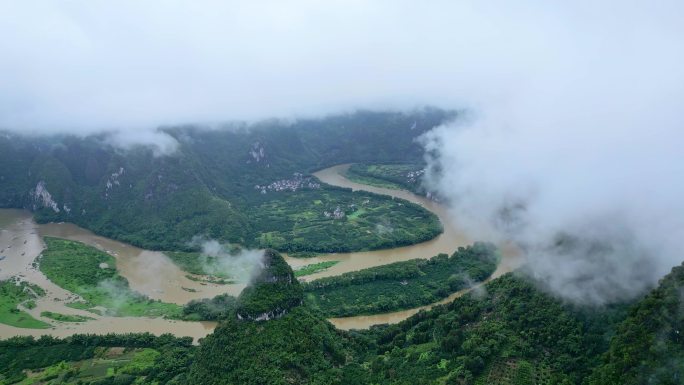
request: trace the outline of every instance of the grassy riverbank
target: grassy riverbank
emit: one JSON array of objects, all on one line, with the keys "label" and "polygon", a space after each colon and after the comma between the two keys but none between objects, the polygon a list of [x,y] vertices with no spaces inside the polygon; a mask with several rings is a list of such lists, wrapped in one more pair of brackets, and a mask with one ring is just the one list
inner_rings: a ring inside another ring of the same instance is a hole
[{"label": "grassy riverbank", "polygon": [[304,266],[294,271],[294,275],[297,277],[305,276],[317,273],[325,270],[339,263],[339,261],[322,261],[324,262],[315,263]]},{"label": "grassy riverbank", "polygon": [[52,325],[34,318],[29,314],[19,308],[19,304],[26,304],[40,296],[44,295],[43,290],[37,286],[29,284],[25,282],[18,282],[14,280],[0,281],[0,323],[21,328],[46,329]]},{"label": "grassy riverbank", "polygon": [[178,305],[151,300],[145,296],[130,289],[128,285],[128,281],[117,273],[115,259],[107,253],[79,242],[47,237],[45,241],[47,247],[39,258],[39,267],[46,277],[59,286],[81,296],[85,301],[72,304],[75,308],[90,309],[98,307],[103,307],[107,309],[107,314],[117,316],[139,316],[179,318],[182,313],[182,308]]},{"label": "grassy riverbank", "polygon": [[94,318],[80,315],[73,315],[57,313],[49,311],[44,311],[39,314],[43,317],[51,319],[56,321],[63,322],[85,322],[90,320],[94,320]]},{"label": "grassy riverbank", "polygon": [[345,175],[351,181],[372,186],[391,189],[403,189],[408,190],[417,194],[425,194],[422,185],[422,181],[424,166],[417,163],[381,164],[354,163],[350,166]]}]

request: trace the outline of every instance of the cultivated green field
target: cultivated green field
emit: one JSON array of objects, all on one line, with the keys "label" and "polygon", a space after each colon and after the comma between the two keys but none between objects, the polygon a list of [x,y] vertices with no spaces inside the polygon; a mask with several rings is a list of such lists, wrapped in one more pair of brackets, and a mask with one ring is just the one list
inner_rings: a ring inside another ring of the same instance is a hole
[{"label": "cultivated green field", "polygon": [[186,365],[191,352],[191,340],[165,335],[158,337],[148,334],[110,335],[102,336],[78,335],[61,340],[46,336],[36,339],[32,337],[17,337],[4,341],[0,341],[0,385],[16,384],[27,385],[109,385],[154,384],[165,383],[176,375],[179,369]]},{"label": "cultivated green field", "polygon": [[[307,251],[331,253],[391,248],[413,244],[431,239],[442,232],[441,225],[436,215],[413,203],[391,197],[358,191],[351,193],[346,189],[330,189],[283,193],[275,200],[266,200],[259,204],[251,217],[259,227],[264,229],[257,241],[259,247],[291,252]],[[310,202],[321,202],[314,205]]]}]

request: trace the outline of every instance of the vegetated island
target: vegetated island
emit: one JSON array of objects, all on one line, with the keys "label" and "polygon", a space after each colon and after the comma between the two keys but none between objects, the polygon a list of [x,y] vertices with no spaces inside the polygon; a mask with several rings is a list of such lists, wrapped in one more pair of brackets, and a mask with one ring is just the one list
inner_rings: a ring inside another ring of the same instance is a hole
[{"label": "vegetated island", "polygon": [[130,289],[127,280],[118,274],[114,257],[95,248],[79,242],[50,237],[44,237],[46,248],[38,258],[39,268],[50,281],[63,288],[80,296],[83,300],[70,303],[66,306],[90,311],[99,314],[99,307],[107,308],[106,314],[113,316],[138,316],[180,318],[183,309],[179,305],[152,300],[141,294]]},{"label": "vegetated island", "polygon": [[353,163],[347,170],[345,177],[350,180],[357,183],[378,187],[393,189],[402,189],[410,191],[418,195],[425,195],[426,192],[423,186],[423,180],[425,169],[425,163],[384,163],[380,164],[372,163]]},{"label": "vegetated island", "polygon": [[301,277],[318,273],[324,271],[340,262],[334,260],[332,261],[324,261],[316,263],[305,265],[298,269],[294,271],[295,277]]},{"label": "vegetated island", "polygon": [[319,310],[328,317],[340,317],[382,313],[412,308],[437,302],[460,290],[465,289],[486,279],[495,271],[499,258],[498,251],[493,244],[476,242],[473,246],[461,247],[450,256],[441,254],[429,259],[413,259],[346,273],[339,276],[322,278],[304,284],[306,302],[313,308]]},{"label": "vegetated island", "polygon": [[227,295],[220,295],[210,299],[192,301],[184,306],[153,300],[135,291],[131,290],[126,279],[118,274],[116,268],[116,261],[111,255],[80,242],[50,237],[44,237],[46,248],[39,257],[39,267],[47,278],[59,286],[80,296],[84,300],[68,303],[66,306],[101,314],[101,308],[106,309],[104,315],[113,316],[161,317],[173,319],[194,320],[216,320],[234,303],[234,298]]},{"label": "vegetated island", "polygon": [[29,309],[36,306],[34,300],[45,295],[44,290],[38,286],[16,279],[9,279],[0,282],[0,323],[21,328],[27,328],[42,329],[49,328],[51,325],[35,318],[25,311],[20,308],[21,305]]}]

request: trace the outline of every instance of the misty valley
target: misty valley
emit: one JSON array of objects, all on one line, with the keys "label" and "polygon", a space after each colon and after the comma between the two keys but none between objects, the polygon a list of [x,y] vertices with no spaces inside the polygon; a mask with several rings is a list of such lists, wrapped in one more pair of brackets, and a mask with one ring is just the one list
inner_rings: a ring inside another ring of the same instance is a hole
[{"label": "misty valley", "polygon": [[0,0],[0,385],[684,385],[684,51],[684,1],[392,0],[334,1],[274,0]]},{"label": "misty valley", "polygon": [[[0,384],[645,384],[680,384],[684,374],[684,266],[674,266],[670,273],[633,297],[598,304],[572,301],[548,287],[525,258],[525,247],[510,240],[472,239],[449,209],[448,196],[428,180],[437,172],[420,140],[427,131],[459,116],[459,112],[426,109],[409,112],[361,112],[290,122],[227,123],[224,127],[174,126],[159,130],[177,145],[164,153],[149,145],[118,147],[105,134],[85,136],[57,135],[32,137],[6,132],[0,136],[0,361]],[[597,253],[607,246],[580,247],[581,240],[566,239],[555,247]]]}]

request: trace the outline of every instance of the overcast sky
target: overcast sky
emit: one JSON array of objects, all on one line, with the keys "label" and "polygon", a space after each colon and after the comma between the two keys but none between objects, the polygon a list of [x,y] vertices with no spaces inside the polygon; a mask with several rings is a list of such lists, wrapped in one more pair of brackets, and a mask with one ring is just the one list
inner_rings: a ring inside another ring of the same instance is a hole
[{"label": "overcast sky", "polygon": [[[451,108],[474,107],[519,96],[519,86],[539,80],[539,72],[566,72],[569,84],[583,81],[573,74],[575,68],[598,65],[611,76],[630,76],[614,66],[628,63],[603,62],[613,56],[648,63],[647,71],[682,71],[681,57],[658,58],[668,50],[681,50],[682,2],[659,2],[589,1],[559,2],[537,1],[210,1],[0,1],[0,7],[0,128],[94,130],[104,128],[151,127],[164,124],[318,114],[358,108],[408,108],[428,104]],[[652,47],[650,39],[655,33],[659,39]],[[629,91],[628,77],[623,90]]]},{"label": "overcast sky", "polygon": [[462,77],[456,69],[472,50],[463,47],[492,37],[476,36],[483,31],[505,37],[496,26],[469,31],[464,23],[477,25],[470,5],[451,6],[447,3],[427,5],[409,2],[319,1],[116,1],[65,2],[61,1],[3,1],[0,7],[0,48],[4,56],[0,63],[0,124],[5,127],[50,129],[61,128],[90,130],[104,127],[153,126],[163,123],[210,121],[332,112],[357,107],[409,107],[426,104],[448,105],[455,100],[454,79]]},{"label": "overcast sky", "polygon": [[[536,275],[560,293],[577,300],[604,302],[639,292],[684,259],[680,243],[684,236],[684,118],[684,1],[672,1],[370,1],[0,1],[0,128],[22,131],[88,133],[104,129],[121,130],[115,139],[123,144],[169,140],[151,131],[160,124],[208,123],[239,119],[310,116],[355,109],[403,109],[426,105],[469,110],[469,117],[433,130],[424,141],[446,172],[431,182],[452,202],[454,215],[479,239],[512,237],[529,248]],[[598,256],[586,257],[586,250],[550,250],[557,232],[567,232],[589,243],[598,238],[611,240],[613,248]],[[503,219],[500,214],[507,207],[512,215]]]}]

